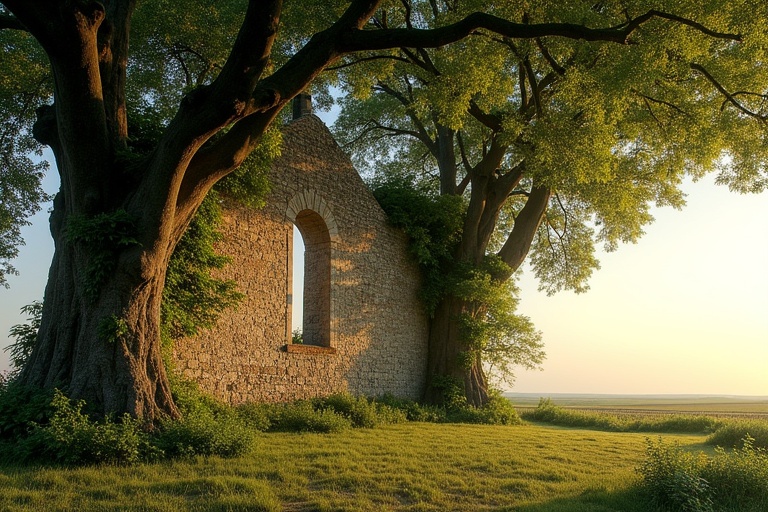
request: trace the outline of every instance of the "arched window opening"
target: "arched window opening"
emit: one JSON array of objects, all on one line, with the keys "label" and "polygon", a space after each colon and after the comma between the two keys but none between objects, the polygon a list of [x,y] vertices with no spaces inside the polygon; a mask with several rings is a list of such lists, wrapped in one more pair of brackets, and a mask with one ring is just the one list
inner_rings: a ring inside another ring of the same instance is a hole
[{"label": "arched window opening", "polygon": [[[299,270],[301,263],[297,262],[296,253],[301,251],[299,245],[294,242],[293,258],[294,268],[292,281],[294,289],[292,315],[292,330],[301,326],[301,344],[330,347],[330,282],[331,242],[329,230],[323,218],[314,210],[304,209],[296,215],[295,226],[300,232],[304,247],[303,256],[303,274],[302,299],[295,290],[299,286]],[[301,325],[297,322],[297,309],[301,309]]]},{"label": "arched window opening", "polygon": [[301,233],[296,225],[293,225],[292,264],[292,272],[293,270],[291,297],[292,297],[291,320],[291,343],[303,343],[303,304],[305,247]]}]

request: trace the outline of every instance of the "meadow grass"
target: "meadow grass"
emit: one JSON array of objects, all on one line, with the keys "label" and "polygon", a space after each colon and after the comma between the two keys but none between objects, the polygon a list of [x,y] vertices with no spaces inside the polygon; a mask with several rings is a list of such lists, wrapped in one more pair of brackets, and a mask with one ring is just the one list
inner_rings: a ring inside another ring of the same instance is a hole
[{"label": "meadow grass", "polygon": [[[641,434],[599,432],[538,425],[506,426],[412,423],[326,434],[306,433],[271,433],[258,435],[248,455],[232,459],[205,457],[124,467],[108,466],[61,468],[0,467],[0,510],[7,511],[204,511],[233,510],[268,511],[491,511],[551,512],[648,511],[638,488],[640,478],[636,471],[644,457],[646,436]],[[687,449],[703,450],[704,436],[664,435],[665,441],[675,442]]]}]

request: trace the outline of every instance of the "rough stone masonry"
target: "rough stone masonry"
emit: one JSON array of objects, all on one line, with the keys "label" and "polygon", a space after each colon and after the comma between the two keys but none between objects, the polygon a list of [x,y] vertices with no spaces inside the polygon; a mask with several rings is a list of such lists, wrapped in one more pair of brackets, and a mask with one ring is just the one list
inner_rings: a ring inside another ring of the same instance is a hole
[{"label": "rough stone masonry", "polygon": [[[220,276],[235,280],[246,297],[236,310],[224,313],[214,329],[175,344],[173,357],[176,370],[218,398],[233,404],[248,401],[283,401],[321,396],[343,391],[368,396],[387,394],[413,399],[420,399],[425,379],[427,351],[427,320],[419,295],[420,273],[408,253],[406,235],[387,224],[386,216],[322,121],[304,109],[294,113],[297,118],[283,129],[282,156],[274,162],[269,175],[271,190],[263,209],[254,210],[225,199],[223,238],[217,249],[233,259]],[[305,244],[304,321],[303,344],[291,344],[293,224],[300,229]]]}]

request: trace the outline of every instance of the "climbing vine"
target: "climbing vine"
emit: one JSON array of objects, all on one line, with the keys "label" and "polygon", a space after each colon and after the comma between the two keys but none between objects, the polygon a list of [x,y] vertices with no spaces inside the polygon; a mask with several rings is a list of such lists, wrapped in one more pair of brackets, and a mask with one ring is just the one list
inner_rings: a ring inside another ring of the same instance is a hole
[{"label": "climbing vine", "polygon": [[461,237],[466,204],[462,197],[446,195],[439,196],[417,188],[407,181],[393,180],[376,184],[373,193],[387,214],[390,222],[404,231],[409,237],[409,249],[419,266],[423,275],[422,298],[428,314],[432,317],[439,302],[450,295],[465,303],[460,320],[462,339],[465,349],[460,356],[460,363],[469,368],[479,355],[491,377],[510,384],[514,379],[513,366],[520,366],[530,369],[537,368],[545,358],[540,332],[536,330],[529,318],[516,313],[519,292],[513,279],[498,279],[509,274],[509,267],[496,255],[487,255],[479,266],[456,260],[455,256]]},{"label": "climbing vine", "polygon": [[98,297],[101,287],[116,267],[118,254],[127,247],[141,245],[137,239],[137,228],[136,219],[122,208],[111,212],[104,212],[90,217],[79,215],[72,215],[67,222],[67,240],[71,243],[82,244],[86,249],[85,253],[90,255],[85,269],[84,284],[83,289],[90,300],[95,301]]}]

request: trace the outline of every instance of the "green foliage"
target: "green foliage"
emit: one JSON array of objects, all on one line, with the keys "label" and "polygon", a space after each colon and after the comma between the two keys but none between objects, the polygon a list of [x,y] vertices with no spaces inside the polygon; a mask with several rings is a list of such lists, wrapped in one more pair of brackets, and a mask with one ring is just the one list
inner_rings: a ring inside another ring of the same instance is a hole
[{"label": "green foliage", "polygon": [[724,423],[720,426],[711,434],[707,440],[708,444],[719,446],[726,448],[738,448],[742,446],[744,439],[750,438],[754,447],[768,450],[768,421],[762,420],[750,420],[743,419],[739,420],[730,420]]},{"label": "green foliage", "polygon": [[148,436],[141,428],[141,424],[126,414],[117,421],[107,417],[98,422],[92,420],[82,412],[84,401],[73,403],[59,390],[55,390],[51,402],[52,414],[45,424],[33,424],[32,433],[19,444],[19,458],[29,460],[45,460],[68,464],[108,463],[113,464],[131,464],[158,456],[157,450],[151,447]]},{"label": "green foliage", "polygon": [[166,341],[194,335],[201,329],[213,326],[216,320],[225,309],[235,306],[244,296],[236,290],[237,282],[217,278],[212,275],[213,270],[222,268],[230,261],[228,257],[217,254],[213,245],[222,238],[217,228],[221,220],[221,209],[217,193],[213,192],[207,196],[175,250],[168,265],[161,312],[163,329]]},{"label": "green foliage", "polygon": [[67,224],[67,238],[69,242],[83,245],[89,258],[84,278],[83,288],[89,299],[95,301],[105,281],[113,274],[119,252],[125,248],[140,245],[137,239],[138,229],[135,218],[123,209],[119,209],[112,212],[104,212],[91,217],[77,215],[69,217]]},{"label": "green foliage", "polygon": [[376,399],[378,402],[400,411],[404,414],[407,421],[418,422],[443,423],[447,421],[447,412],[445,408],[433,405],[425,404],[421,404],[415,401],[395,397],[391,395],[384,395]]},{"label": "green foliage", "polygon": [[26,305],[21,308],[22,313],[29,315],[26,323],[13,325],[9,331],[10,337],[14,338],[15,342],[7,346],[3,350],[10,353],[10,360],[13,367],[16,371],[20,370],[25,365],[31,354],[33,348],[36,341],[42,318],[42,312],[43,304],[39,301],[34,301],[30,304]]},{"label": "green foliage", "polygon": [[282,139],[281,131],[273,126],[264,133],[256,147],[236,170],[217,183],[214,189],[250,208],[261,208],[265,205],[264,200],[270,189],[267,173],[274,159],[280,155]]},{"label": "green foliage", "polygon": [[739,510],[766,510],[768,506],[768,451],[761,448],[755,448],[751,437],[747,436],[742,439],[742,447],[729,452],[722,448],[717,448],[714,456],[708,459],[708,464],[702,469],[701,476],[708,482],[715,491],[715,500],[717,504]]},{"label": "green foliage", "polygon": [[214,399],[200,391],[196,384],[182,380],[174,376],[171,380],[173,398],[183,418],[179,420],[167,420],[162,422],[152,441],[169,457],[189,457],[197,455],[207,456],[214,455],[225,457],[236,457],[248,452],[253,446],[255,430],[241,419],[231,407]]},{"label": "green foliage", "polygon": [[129,329],[126,320],[115,315],[112,315],[102,318],[97,328],[97,332],[99,339],[108,343],[115,343],[124,338],[129,333]]},{"label": "green foliage", "polygon": [[438,196],[417,188],[404,180],[394,179],[380,183],[374,190],[374,194],[393,225],[402,229],[409,236],[409,249],[419,265],[423,276],[422,297],[429,314],[433,314],[438,303],[449,295],[464,301],[466,306],[461,318],[463,339],[466,345],[465,362],[469,366],[479,354],[492,376],[501,382],[512,383],[514,379],[513,366],[522,366],[530,369],[537,368],[545,358],[540,332],[536,331],[529,318],[515,313],[518,305],[518,289],[509,277],[511,269],[497,257],[488,255],[480,266],[457,263],[455,255],[461,236],[466,204],[460,197],[449,195]]},{"label": "green foliage", "polygon": [[416,413],[426,412],[426,417],[418,421],[431,421],[451,423],[490,424],[495,425],[516,425],[522,423],[512,403],[496,391],[492,391],[487,402],[481,407],[476,407],[469,404],[461,385],[457,380],[447,376],[437,376],[433,379],[432,386],[440,391],[443,398],[442,405],[437,407],[425,406],[418,406]]},{"label": "green foliage", "polygon": [[520,366],[530,369],[537,369],[545,358],[541,333],[537,331],[529,318],[515,313],[519,302],[518,298],[519,292],[513,279],[497,279],[496,276],[506,276],[511,272],[508,266],[496,256],[488,256],[480,267],[457,266],[449,289],[454,296],[465,302],[465,308],[461,317],[462,336],[467,346],[467,361],[470,365],[474,357],[479,356],[485,365],[490,376],[500,382],[514,383],[513,367]]},{"label": "green foliage", "polygon": [[682,449],[676,445],[668,445],[659,440],[655,443],[647,439],[646,459],[638,469],[643,478],[643,486],[653,504],[666,510],[700,512],[715,510],[763,510],[768,503],[768,452],[753,447],[751,438],[745,437],[742,448],[729,452],[719,447],[713,456],[709,457],[703,454],[695,455]]},{"label": "green foliage", "polygon": [[301,329],[293,329],[292,334],[291,343],[296,344],[303,344],[304,342],[302,331]]},{"label": "green foliage", "polygon": [[399,423],[406,421],[405,413],[384,403],[361,396],[355,397],[347,393],[338,393],[322,398],[318,398],[313,401],[316,409],[329,409],[349,420],[354,428],[374,428],[380,425]]},{"label": "green foliage", "polygon": [[656,416],[640,415],[616,415],[605,413],[596,413],[567,409],[557,406],[548,398],[542,398],[535,410],[522,413],[522,418],[531,421],[545,422],[555,425],[583,428],[592,428],[600,430],[619,432],[661,432],[704,433],[714,431],[723,422],[709,416],[691,415],[681,415],[677,414]]},{"label": "green foliage", "polygon": [[236,416],[231,414],[219,415],[204,413],[189,415],[180,420],[168,421],[161,424],[159,432],[156,436],[155,443],[168,457],[186,457],[199,455],[206,456],[216,455],[223,457],[235,457],[244,455],[251,448],[254,441],[254,431],[240,421]]},{"label": "green foliage", "polygon": [[664,444],[660,438],[656,443],[647,439],[646,459],[638,469],[643,478],[643,486],[654,506],[668,510],[684,512],[705,512],[712,511],[712,490],[708,482],[699,475],[706,459],[702,455],[696,456],[683,450],[678,446]]},{"label": "green foliage", "polygon": [[520,425],[522,422],[511,402],[498,393],[492,393],[487,403],[480,407],[474,407],[465,403],[457,407],[449,408],[447,412],[446,421],[450,422],[493,425]]},{"label": "green foliage", "polygon": [[54,413],[51,405],[53,394],[52,390],[43,390],[24,387],[13,381],[4,381],[0,379],[0,440],[13,444],[15,440],[21,439],[28,434],[32,423],[40,424],[45,422]]},{"label": "green foliage", "polygon": [[373,193],[393,225],[403,230],[409,236],[409,249],[419,266],[424,276],[422,295],[428,313],[434,313],[435,308],[446,292],[446,282],[445,275],[450,272],[454,254],[460,239],[466,205],[459,196],[437,196],[416,188],[410,183],[403,180],[394,179],[382,182],[374,186]]},{"label": "green foliage", "polygon": [[[563,22],[594,27],[615,27],[651,8],[686,17],[708,28],[742,35],[741,42],[714,37],[704,31],[660,20],[642,26],[627,45],[565,38],[544,38],[536,41],[475,37],[436,50],[378,52],[376,60],[349,54],[339,77],[349,96],[341,100],[342,110],[334,128],[337,138],[351,151],[356,164],[366,173],[414,182],[426,190],[438,190],[442,179],[472,180],[462,193],[493,202],[497,191],[480,167],[492,147],[505,153],[493,171],[498,177],[517,169],[523,173],[513,193],[508,195],[497,221],[490,210],[484,221],[493,222],[492,251],[508,239],[534,185],[544,185],[554,192],[544,219],[528,255],[542,289],[551,294],[566,289],[585,292],[591,274],[599,268],[595,247],[602,243],[608,251],[639,240],[652,218],[651,206],[681,207],[686,203],[679,187],[686,176],[696,179],[709,172],[719,172],[718,181],[740,192],[758,192],[768,185],[765,88],[768,78],[765,54],[766,38],[747,3],[679,1],[603,3],[557,2],[474,2],[428,7],[425,2],[406,9],[396,2],[383,4],[377,17],[391,27],[438,27],[477,9],[523,23]],[[465,235],[470,240],[479,234],[474,226]],[[729,101],[733,92],[746,103]],[[441,130],[457,133],[441,140]]]},{"label": "green foliage", "polygon": [[271,420],[270,431],[314,432],[323,433],[339,432],[352,427],[352,421],[329,408],[318,408],[310,401],[300,400],[292,403],[275,406]]},{"label": "green foliage", "polygon": [[0,287],[8,287],[6,276],[18,273],[10,263],[18,254],[18,247],[24,244],[20,228],[29,224],[28,217],[40,210],[41,204],[52,199],[42,188],[42,180],[49,167],[47,162],[41,161],[42,147],[31,135],[36,109],[51,94],[52,84],[47,66],[47,61],[40,47],[29,33],[15,30],[0,30],[0,50],[4,58],[0,62]]}]

